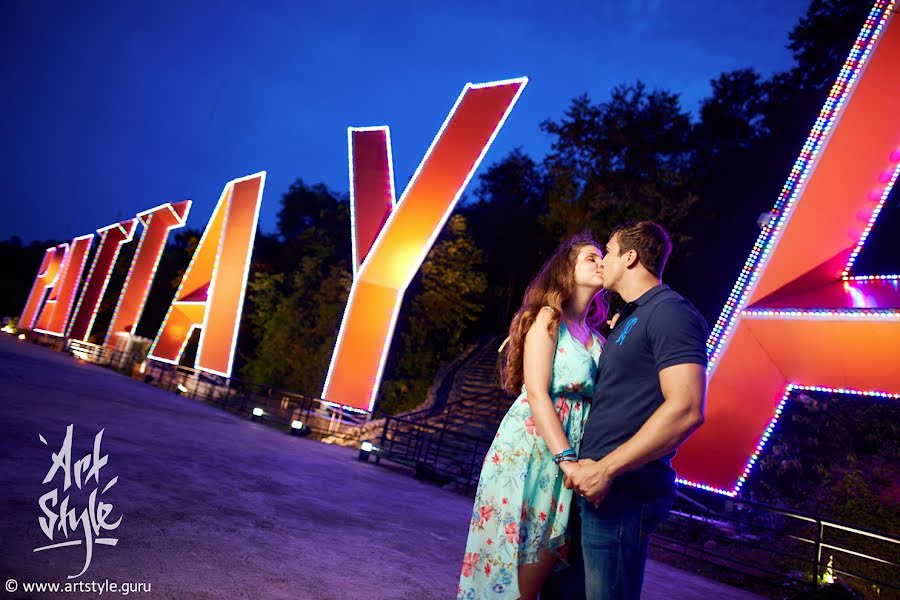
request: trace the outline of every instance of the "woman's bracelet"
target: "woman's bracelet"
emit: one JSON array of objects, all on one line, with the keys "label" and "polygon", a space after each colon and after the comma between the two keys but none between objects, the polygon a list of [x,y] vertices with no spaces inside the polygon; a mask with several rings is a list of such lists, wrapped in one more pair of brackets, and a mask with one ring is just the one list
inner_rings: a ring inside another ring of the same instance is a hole
[{"label": "woman's bracelet", "polygon": [[554,463],[558,465],[562,462],[577,462],[577,454],[572,448],[568,448],[553,456]]}]

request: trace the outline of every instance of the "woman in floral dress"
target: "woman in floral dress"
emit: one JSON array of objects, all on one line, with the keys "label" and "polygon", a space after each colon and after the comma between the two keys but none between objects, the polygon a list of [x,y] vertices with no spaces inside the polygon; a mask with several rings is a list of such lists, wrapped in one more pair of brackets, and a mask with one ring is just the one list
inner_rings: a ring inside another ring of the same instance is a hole
[{"label": "woman in floral dress", "polygon": [[457,596],[461,599],[535,599],[545,581],[556,565],[565,566],[572,492],[564,487],[564,477],[579,467],[575,461],[592,396],[594,376],[603,340],[595,331],[607,316],[599,246],[589,235],[572,236],[557,249],[528,287],[521,307],[512,320],[503,365],[504,388],[519,395],[505,416],[484,461],[474,504]]}]

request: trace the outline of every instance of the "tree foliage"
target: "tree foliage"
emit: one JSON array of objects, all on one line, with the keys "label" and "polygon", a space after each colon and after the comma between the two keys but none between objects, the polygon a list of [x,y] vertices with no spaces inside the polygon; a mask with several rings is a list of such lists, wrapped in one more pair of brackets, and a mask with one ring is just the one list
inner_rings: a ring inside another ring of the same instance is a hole
[{"label": "tree foliage", "polygon": [[563,118],[558,121],[546,120],[541,128],[553,137],[552,150],[544,160],[550,181],[547,216],[543,219],[547,230],[559,237],[587,228],[604,237],[617,223],[637,219],[655,219],[665,224],[677,242],[686,238],[682,225],[694,201],[691,191],[691,123],[689,115],[681,108],[677,94],[663,90],[649,90],[642,81],[615,87],[609,100],[594,104],[584,95],[574,99]]},{"label": "tree foliage", "polygon": [[352,281],[349,245],[349,207],[347,202],[321,184],[309,186],[298,179],[283,197],[276,236],[261,240],[265,248],[249,285],[244,320],[249,326],[251,338],[256,338],[254,347],[244,351],[245,360],[240,374],[258,383],[289,389],[317,397],[321,392],[343,311]]},{"label": "tree foliage", "polygon": [[388,372],[382,386],[381,409],[389,413],[412,409],[424,400],[435,373],[441,365],[462,351],[471,332],[470,326],[477,321],[483,308],[483,298],[487,285],[487,278],[481,269],[483,253],[473,242],[468,232],[465,216],[455,214],[449,220],[439,240],[429,253],[420,270],[420,274],[411,286],[404,301],[404,317],[401,318],[400,335],[395,337],[388,363]]}]

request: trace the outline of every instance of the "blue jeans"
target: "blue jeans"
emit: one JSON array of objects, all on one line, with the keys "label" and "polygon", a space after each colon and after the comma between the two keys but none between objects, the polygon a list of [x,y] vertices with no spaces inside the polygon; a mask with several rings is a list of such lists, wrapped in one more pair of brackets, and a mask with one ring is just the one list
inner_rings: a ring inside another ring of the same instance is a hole
[{"label": "blue jeans", "polygon": [[639,600],[647,554],[649,537],[666,518],[672,506],[673,498],[669,495],[653,498],[640,498],[629,493],[627,489],[614,483],[608,495],[598,508],[581,498],[582,551],[584,556],[586,594],[587,600]]}]

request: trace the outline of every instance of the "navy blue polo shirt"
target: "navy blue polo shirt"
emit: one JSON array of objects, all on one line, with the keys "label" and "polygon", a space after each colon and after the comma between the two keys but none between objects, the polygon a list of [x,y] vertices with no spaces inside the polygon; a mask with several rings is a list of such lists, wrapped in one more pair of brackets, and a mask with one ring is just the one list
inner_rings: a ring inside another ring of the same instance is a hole
[{"label": "navy blue polo shirt", "polygon": [[[690,302],[664,284],[659,284],[646,292],[638,299],[624,306],[616,326],[610,333],[599,359],[593,399],[580,450],[580,458],[601,459],[633,436],[664,401],[658,375],[659,371],[671,366],[686,363],[707,365],[707,325],[703,318]],[[671,494],[674,489],[675,472],[670,466],[674,453],[619,476],[614,484],[629,487],[638,495],[653,496]]]}]

